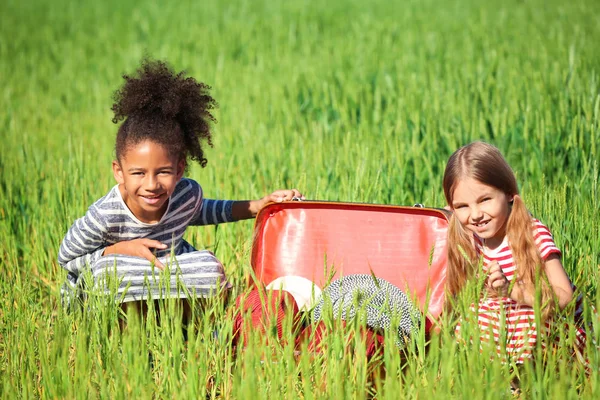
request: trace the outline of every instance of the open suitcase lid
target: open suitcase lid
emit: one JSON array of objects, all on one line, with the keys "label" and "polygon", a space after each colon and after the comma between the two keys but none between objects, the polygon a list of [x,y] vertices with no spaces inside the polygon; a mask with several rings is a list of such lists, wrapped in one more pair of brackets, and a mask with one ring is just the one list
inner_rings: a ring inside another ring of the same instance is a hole
[{"label": "open suitcase lid", "polygon": [[298,202],[270,203],[260,210],[256,218],[251,263],[258,280],[266,285],[278,278],[286,276],[300,276],[314,282],[321,290],[331,280],[352,274],[372,274],[393,284],[418,301],[420,309],[426,312],[429,318],[437,319],[443,309],[447,256],[447,241],[448,217],[445,210],[427,208],[332,202],[303,201]]}]

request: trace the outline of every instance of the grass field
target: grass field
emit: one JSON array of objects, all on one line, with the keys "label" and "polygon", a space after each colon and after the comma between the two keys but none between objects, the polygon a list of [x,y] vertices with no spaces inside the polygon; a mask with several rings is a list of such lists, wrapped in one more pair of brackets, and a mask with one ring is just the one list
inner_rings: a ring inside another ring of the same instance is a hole
[{"label": "grass field", "polygon": [[[525,201],[534,215],[549,225],[562,252],[564,267],[592,305],[600,306],[598,287],[600,279],[600,161],[600,3],[594,0],[409,1],[194,1],[166,2],[117,0],[75,2],[63,0],[3,0],[0,6],[0,373],[0,397],[5,398],[264,398],[467,398],[510,398],[511,367],[470,346],[458,345],[449,328],[431,341],[427,355],[422,334],[409,348],[406,363],[395,350],[384,353],[385,376],[369,373],[376,362],[367,363],[359,342],[355,356],[344,354],[345,331],[331,337],[329,352],[313,359],[305,352],[296,363],[291,345],[273,349],[278,363],[267,362],[260,336],[246,352],[234,356],[227,340],[232,327],[222,304],[208,304],[196,333],[184,344],[176,317],[159,327],[131,322],[123,335],[116,329],[116,306],[94,301],[76,313],[67,314],[60,308],[59,289],[65,274],[56,261],[57,248],[69,225],[114,184],[110,168],[117,126],[111,123],[111,95],[122,83],[122,74],[133,72],[145,54],[162,59],[213,87],[212,93],[220,105],[207,167],[192,166],[188,175],[201,183],[208,198],[256,199],[279,187],[299,187],[307,198],[407,205],[444,206],[441,179],[447,157],[461,145],[480,138],[500,147],[517,174]],[[591,348],[588,355],[595,372],[587,376],[563,349],[545,355],[547,361],[524,366],[522,388],[524,398],[600,398],[600,354]],[[221,259],[237,293],[242,291],[249,272],[252,221],[187,230],[186,238],[198,248],[210,248]],[[559,331],[563,341],[570,338],[568,331]]]}]

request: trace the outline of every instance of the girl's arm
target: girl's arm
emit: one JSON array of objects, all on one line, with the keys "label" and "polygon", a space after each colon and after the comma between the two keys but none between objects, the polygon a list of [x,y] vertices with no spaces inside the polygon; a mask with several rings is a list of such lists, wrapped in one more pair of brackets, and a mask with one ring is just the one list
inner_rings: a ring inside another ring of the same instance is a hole
[{"label": "girl's arm", "polygon": [[[488,287],[502,295],[508,295],[512,299],[520,303],[533,307],[534,305],[534,293],[531,292],[531,285],[524,285],[517,281],[513,284],[511,290],[511,285],[496,261],[490,264],[488,281],[487,282]],[[557,298],[560,309],[563,309],[573,298],[573,292],[571,283],[563,267],[558,254],[551,254],[546,260],[544,264],[546,275],[553,291]]]},{"label": "girl's arm", "polygon": [[558,254],[551,254],[546,260],[544,267],[550,284],[558,300],[558,303],[561,310],[573,300],[573,291],[571,282],[564,269],[562,263]]},{"label": "girl's arm", "polygon": [[[544,267],[548,280],[553,291],[558,300],[558,304],[561,310],[573,300],[573,292],[571,283],[563,267],[558,254],[551,254],[545,262]],[[527,289],[530,285],[523,285],[518,282],[514,283],[509,297],[518,302],[533,307],[534,305],[534,293]],[[504,284],[507,290],[509,286],[507,279],[502,286],[497,286],[501,289]]]},{"label": "girl's arm", "polygon": [[229,200],[223,200],[205,199],[203,198],[199,207],[188,224],[191,226],[215,225],[217,224],[234,221],[233,214],[233,206],[236,202]]},{"label": "girl's arm", "polygon": [[85,216],[75,221],[66,234],[61,243],[58,254],[58,262],[63,268],[67,270],[67,276],[65,281],[60,290],[63,304],[66,308],[70,307],[77,295],[77,287],[78,278],[84,270],[95,263],[102,255],[104,251],[103,242],[104,232],[102,228],[103,226],[94,214],[95,212],[91,206]]},{"label": "girl's arm", "polygon": [[258,200],[244,201],[237,201],[233,203],[232,214],[234,220],[240,220],[254,218],[257,214],[267,203],[274,202],[290,201],[295,198],[304,199],[304,196],[296,189],[292,189],[288,190],[278,190]]},{"label": "girl's arm", "polygon": [[202,204],[197,214],[192,219],[189,225],[195,226],[200,225],[213,225],[226,222],[230,222],[254,218],[261,208],[269,202],[276,202],[289,201],[295,198],[304,199],[304,196],[295,188],[290,190],[278,190],[258,200],[246,200],[238,201],[224,200],[202,199]]},{"label": "girl's arm", "polygon": [[144,238],[133,239],[133,240],[117,242],[104,248],[103,255],[117,254],[134,256],[135,257],[144,258],[154,264],[158,269],[164,269],[164,266],[153,253],[152,249],[166,250],[169,246],[156,240]]},{"label": "girl's arm", "polygon": [[88,253],[65,262],[61,261],[60,254],[59,257],[59,264],[68,271],[76,276],[80,275],[84,269],[92,265],[102,256],[104,251],[104,247],[100,247],[102,248],[95,249]]},{"label": "girl's arm", "polygon": [[96,208],[93,206],[89,208],[84,217],[78,219],[70,228],[61,243],[58,254],[58,261],[61,266],[71,273],[78,275],[88,266],[93,264],[103,255],[105,243],[104,239],[106,227],[100,214]]}]

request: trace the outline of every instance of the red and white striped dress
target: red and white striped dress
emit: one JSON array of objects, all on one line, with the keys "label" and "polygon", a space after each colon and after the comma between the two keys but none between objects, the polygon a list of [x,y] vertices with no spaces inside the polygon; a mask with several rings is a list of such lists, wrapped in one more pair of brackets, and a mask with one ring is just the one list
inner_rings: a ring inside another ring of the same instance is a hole
[{"label": "red and white striped dress", "polygon": [[[481,332],[481,342],[488,342],[493,337],[498,354],[502,357],[510,358],[513,362],[520,363],[531,357],[538,338],[534,311],[532,307],[520,304],[508,297],[495,297],[483,296],[479,302],[478,315],[478,322]],[[497,261],[507,279],[511,281],[516,275],[516,265],[506,237],[503,242],[498,248],[491,250],[484,247],[482,239],[474,235],[476,250],[479,255],[483,257],[483,270],[487,271],[488,267],[493,261]],[[543,260],[547,259],[552,254],[561,254],[554,241],[548,228],[537,219],[533,219],[533,233],[534,239]],[[580,329],[577,336],[577,347],[581,349],[585,348],[585,331]],[[540,333],[546,335],[551,327],[547,324]],[[582,313],[581,304],[578,304],[576,313]],[[460,333],[460,324],[457,328],[457,333]]]}]

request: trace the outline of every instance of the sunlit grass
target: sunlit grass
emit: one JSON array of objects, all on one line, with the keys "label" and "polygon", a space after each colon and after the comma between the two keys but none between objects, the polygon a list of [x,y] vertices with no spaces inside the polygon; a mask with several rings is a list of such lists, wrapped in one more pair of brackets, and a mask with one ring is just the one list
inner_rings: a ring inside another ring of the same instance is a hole
[{"label": "sunlit grass", "polygon": [[[265,335],[252,334],[246,351],[231,348],[231,300],[246,289],[251,250],[252,222],[189,229],[185,237],[198,248],[212,249],[223,263],[234,288],[228,303],[213,302],[198,310],[197,325],[185,342],[175,304],[168,305],[161,326],[130,317],[124,332],[119,330],[117,306],[97,298],[69,315],[60,308],[59,289],[65,274],[55,261],[59,244],[69,225],[114,184],[110,169],[116,128],[111,122],[111,93],[121,85],[121,74],[133,72],[145,53],[165,60],[211,86],[220,106],[207,168],[192,166],[188,175],[201,183],[208,198],[257,198],[276,188],[295,186],[309,198],[391,204],[443,206],[441,178],[447,157],[459,146],[477,138],[490,141],[501,149],[516,172],[529,210],[552,229],[566,269],[582,293],[599,309],[600,253],[599,125],[600,119],[600,7],[596,1],[414,1],[261,1],[152,3],[119,1],[89,2],[6,0],[0,6],[0,271],[0,397],[87,398],[193,398],[208,397],[361,398],[376,394],[378,398],[508,398],[515,370],[474,345],[457,342],[450,316],[438,336],[418,335],[402,357],[388,336],[385,355],[368,364],[359,342],[353,355],[345,352],[354,328],[330,334],[324,354],[294,356],[292,345],[275,346],[266,357]],[[588,355],[595,372],[587,376],[564,347],[541,355],[546,361],[525,365],[520,372],[523,392],[528,398],[598,398],[600,355],[591,347]],[[585,311],[598,342],[598,315]],[[564,343],[572,336],[561,327],[558,335]],[[476,329],[464,333],[477,339]]]}]

